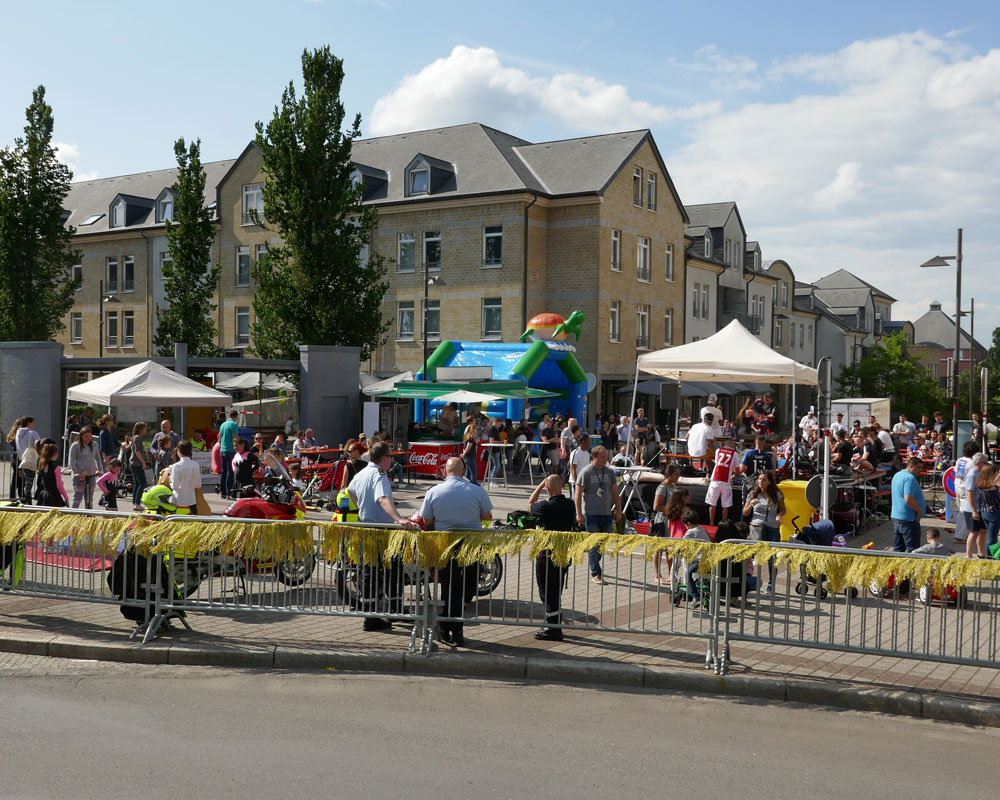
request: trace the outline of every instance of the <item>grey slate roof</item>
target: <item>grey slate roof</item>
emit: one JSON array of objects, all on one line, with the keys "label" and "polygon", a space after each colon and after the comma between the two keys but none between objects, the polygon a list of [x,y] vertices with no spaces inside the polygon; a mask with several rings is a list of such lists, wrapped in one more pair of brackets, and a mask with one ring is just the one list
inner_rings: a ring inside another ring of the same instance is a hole
[{"label": "grey slate roof", "polygon": [[839,269],[834,272],[814,282],[817,287],[823,289],[854,289],[865,288],[892,301],[897,299],[845,269]]},{"label": "grey slate roof", "polygon": [[[932,309],[913,322],[914,330],[914,340],[922,342],[934,342],[949,343],[948,347],[954,347],[955,333],[955,323],[953,318],[938,309]],[[971,345],[968,333],[962,327],[960,336],[961,346],[966,349]],[[987,349],[977,339],[974,346],[979,349]]]},{"label": "grey slate roof", "polygon": [[[75,226],[91,215],[100,214],[105,215],[95,223],[78,229],[77,234],[87,234],[109,231],[109,206],[116,196],[121,195],[129,202],[129,198],[139,200],[138,204],[150,210],[139,222],[128,227],[132,229],[156,227],[155,216],[152,212],[153,203],[163,189],[175,183],[177,168],[173,168],[109,178],[99,179],[71,184],[64,207],[71,212],[67,224]],[[206,206],[216,201],[216,186],[234,162],[234,158],[203,164],[206,175],[205,198]]]},{"label": "grey slate roof", "polygon": [[690,205],[686,206],[691,226],[704,226],[714,228],[720,228],[724,226],[731,215],[735,213],[745,236],[745,231],[735,202],[729,201],[717,203]]},{"label": "grey slate roof", "polygon": [[832,307],[853,309],[850,313],[856,313],[857,309],[867,305],[871,292],[869,288],[853,288],[831,289],[824,288],[816,285],[816,295],[828,305]]}]

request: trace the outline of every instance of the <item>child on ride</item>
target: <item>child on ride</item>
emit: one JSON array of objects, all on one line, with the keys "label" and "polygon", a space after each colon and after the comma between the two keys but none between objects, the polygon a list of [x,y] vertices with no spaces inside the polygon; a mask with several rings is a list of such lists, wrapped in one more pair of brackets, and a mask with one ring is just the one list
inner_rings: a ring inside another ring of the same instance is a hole
[{"label": "child on ride", "polygon": [[108,464],[108,471],[98,478],[96,484],[102,495],[99,504],[104,506],[109,510],[118,510],[117,504],[118,478],[122,468],[122,462],[117,458],[111,460]]}]

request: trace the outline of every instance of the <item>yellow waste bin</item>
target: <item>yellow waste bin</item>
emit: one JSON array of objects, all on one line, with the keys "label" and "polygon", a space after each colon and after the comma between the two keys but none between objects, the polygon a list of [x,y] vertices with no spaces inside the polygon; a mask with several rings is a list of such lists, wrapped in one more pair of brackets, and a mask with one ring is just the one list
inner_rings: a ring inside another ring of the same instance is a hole
[{"label": "yellow waste bin", "polygon": [[780,527],[780,534],[782,541],[787,541],[796,531],[791,521],[798,516],[797,524],[800,529],[810,524],[815,510],[805,499],[805,489],[808,481],[798,480],[784,480],[777,485],[784,497],[786,512]]}]

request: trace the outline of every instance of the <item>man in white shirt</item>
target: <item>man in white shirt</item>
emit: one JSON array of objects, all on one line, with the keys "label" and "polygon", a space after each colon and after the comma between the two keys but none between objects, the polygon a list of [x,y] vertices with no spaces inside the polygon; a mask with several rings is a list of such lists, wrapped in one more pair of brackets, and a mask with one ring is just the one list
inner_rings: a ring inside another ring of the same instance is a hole
[{"label": "man in white shirt", "polygon": [[193,449],[190,441],[186,439],[179,442],[177,448],[180,458],[170,469],[170,478],[172,494],[172,502],[179,508],[186,508],[192,513],[197,513],[197,506],[196,489],[201,489],[201,473],[199,464],[193,461],[191,456]]},{"label": "man in white shirt", "polygon": [[901,449],[911,447],[913,442],[913,436],[916,430],[916,425],[908,420],[906,414],[900,414],[897,423],[893,426],[892,433],[896,435]]},{"label": "man in white shirt", "polygon": [[708,452],[710,443],[714,440],[713,426],[714,418],[713,413],[706,413],[703,418],[703,421],[692,425],[687,435],[687,444],[688,454],[695,458],[700,458],[705,456]]},{"label": "man in white shirt", "polygon": [[799,424],[800,429],[804,437],[808,438],[808,435],[813,431],[818,431],[819,427],[818,419],[817,419],[814,411],[811,407],[807,414],[802,417]]},{"label": "man in white shirt", "polygon": [[836,438],[838,432],[843,430],[846,434],[847,429],[843,422],[843,413],[839,411],[836,415],[836,420],[831,424],[830,429],[833,438]]},{"label": "man in white shirt", "polygon": [[713,438],[718,439],[722,439],[722,432],[721,423],[723,419],[723,413],[718,406],[718,398],[714,393],[709,395],[707,405],[701,408],[699,418],[704,419],[706,414],[711,414],[713,419],[712,426]]},{"label": "man in white shirt", "polygon": [[575,488],[577,475],[581,472],[584,467],[590,464],[591,458],[590,453],[591,441],[588,434],[582,434],[579,439],[579,446],[570,454],[569,465],[570,495],[575,497]]},{"label": "man in white shirt", "polygon": [[618,426],[617,431],[619,444],[629,445],[632,440],[632,433],[631,418],[627,415],[621,417],[621,422]]}]

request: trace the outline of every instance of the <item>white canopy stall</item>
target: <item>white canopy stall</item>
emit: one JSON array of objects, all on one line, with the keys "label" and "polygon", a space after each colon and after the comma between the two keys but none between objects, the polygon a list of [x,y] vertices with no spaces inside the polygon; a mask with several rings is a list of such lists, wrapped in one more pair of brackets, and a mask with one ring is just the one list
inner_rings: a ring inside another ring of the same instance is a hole
[{"label": "white canopy stall", "polygon": [[210,407],[232,405],[232,396],[203,385],[152,361],[146,361],[67,389],[67,418],[69,400],[107,406],[119,406]]}]

